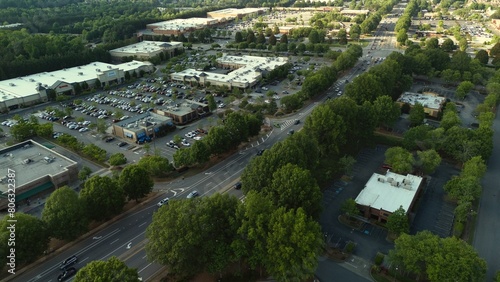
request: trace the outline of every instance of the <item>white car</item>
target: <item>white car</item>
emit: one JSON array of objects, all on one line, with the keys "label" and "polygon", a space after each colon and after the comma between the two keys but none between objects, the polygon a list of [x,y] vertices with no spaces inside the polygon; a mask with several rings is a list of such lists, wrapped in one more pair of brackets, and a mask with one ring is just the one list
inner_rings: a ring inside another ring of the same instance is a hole
[{"label": "white car", "polygon": [[185,137],[190,138],[192,138],[193,137],[192,132],[189,132],[185,134]]},{"label": "white car", "polygon": [[85,127],[80,129],[79,128],[79,132],[84,132],[89,131],[89,129]]},{"label": "white car", "polygon": [[224,102],[223,104],[222,102],[221,105],[220,103],[218,107],[220,108],[224,108],[225,106]]},{"label": "white car", "polygon": [[1,124],[5,126],[6,126],[10,123],[7,119],[5,122],[4,120]]},{"label": "white car", "polygon": [[164,199],[163,199],[159,202],[157,204],[158,207],[160,207],[166,204],[168,204],[169,199],[168,197]]},{"label": "white car", "polygon": [[185,140],[184,140],[180,143],[184,146],[189,147],[191,144]]},{"label": "white car", "polygon": [[194,137],[193,138],[193,139],[198,141],[202,139],[202,137],[200,136],[196,136]]}]

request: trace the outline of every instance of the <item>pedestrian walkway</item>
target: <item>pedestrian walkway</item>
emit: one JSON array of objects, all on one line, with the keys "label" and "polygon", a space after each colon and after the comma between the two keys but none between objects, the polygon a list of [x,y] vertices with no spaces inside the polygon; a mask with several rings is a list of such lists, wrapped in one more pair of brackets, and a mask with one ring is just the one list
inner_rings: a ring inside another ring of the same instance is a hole
[{"label": "pedestrian walkway", "polygon": [[280,125],[280,129],[283,130],[295,124],[295,122],[299,119],[290,119],[292,120],[287,120],[281,123]]}]

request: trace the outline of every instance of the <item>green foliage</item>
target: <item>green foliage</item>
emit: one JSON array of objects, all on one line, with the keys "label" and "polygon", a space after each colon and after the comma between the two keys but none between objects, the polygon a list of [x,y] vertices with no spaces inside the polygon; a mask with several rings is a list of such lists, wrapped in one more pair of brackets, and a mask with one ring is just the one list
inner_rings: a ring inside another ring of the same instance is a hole
[{"label": "green foliage", "polygon": [[52,193],[46,202],[42,214],[42,219],[45,223],[50,233],[50,236],[58,239],[70,241],[75,239],[80,235],[87,231],[88,227],[88,219],[84,204],[78,197],[77,193],[67,186],[63,186]]},{"label": "green foliage", "polygon": [[385,153],[385,158],[386,156],[385,162],[392,166],[392,170],[397,173],[401,174],[405,174],[411,172],[413,165],[415,161],[412,154],[408,151],[400,147],[393,147],[388,149]]},{"label": "green foliage", "polygon": [[418,160],[415,162],[419,164],[419,165],[422,171],[426,174],[432,174],[440,164],[441,162],[441,157],[435,150],[431,149],[429,150],[423,151],[419,151],[417,152]]},{"label": "green foliage", "polygon": [[284,208],[278,208],[271,216],[269,223],[269,234],[267,238],[267,254],[266,269],[269,274],[279,281],[303,281],[313,276],[315,270],[318,264],[317,256],[319,255],[323,242],[322,236],[319,224],[307,216],[305,212],[300,208],[296,210],[287,210]]},{"label": "green foliage", "polygon": [[385,256],[385,255],[381,253],[377,253],[377,255],[375,257],[374,261],[375,265],[379,266],[383,263]]},{"label": "green foliage", "polygon": [[341,207],[341,211],[348,215],[360,215],[361,213],[357,206],[357,205],[354,199],[350,198],[343,203]]},{"label": "green foliage", "polygon": [[147,242],[146,249],[149,260],[168,266],[170,272],[187,276],[196,274],[203,269],[208,269],[213,274],[223,270],[233,258],[233,251],[230,247],[235,238],[238,226],[234,219],[239,202],[237,198],[227,195],[215,194],[210,197],[197,198],[190,201],[180,201],[170,200],[169,205],[161,208],[153,216],[153,221],[146,231]]},{"label": "green foliage", "polygon": [[121,173],[118,181],[121,188],[129,200],[138,200],[144,197],[152,191],[154,183],[148,171],[144,167],[140,165],[133,164],[126,166]]},{"label": "green foliage", "polygon": [[463,241],[454,237],[440,238],[426,230],[413,235],[402,234],[395,242],[395,249],[390,251],[389,256],[393,264],[397,263],[406,271],[419,275],[426,274],[430,281],[482,281],[486,273],[486,262],[480,258],[474,248]]},{"label": "green foliage", "polygon": [[410,226],[408,217],[405,210],[404,210],[402,206],[388,216],[386,226],[389,232],[390,232],[398,236],[403,233],[409,233],[409,230]]},{"label": "green foliage", "polygon": [[416,103],[411,107],[409,115],[409,119],[411,126],[417,126],[423,124],[425,117],[424,107],[420,103]]},{"label": "green foliage", "polygon": [[[0,222],[0,240],[5,243],[0,245],[0,253],[4,265],[9,262],[10,264],[10,259],[6,257],[11,255],[10,249],[15,247],[15,266],[26,264],[34,261],[47,250],[49,241],[49,232],[44,222],[34,216],[22,213],[15,213],[13,217],[5,216]],[[10,240],[11,236],[11,230],[15,235],[15,241]],[[7,229],[13,225],[15,225],[15,230]],[[17,223],[8,222],[8,220],[17,220]]]},{"label": "green foliage", "polygon": [[464,99],[467,95],[474,87],[475,86],[472,82],[468,81],[462,81],[457,87],[455,95],[460,99]]},{"label": "green foliage", "polygon": [[86,181],[84,187],[80,193],[80,199],[85,203],[86,211],[90,219],[98,221],[108,219],[121,212],[125,203],[125,197],[123,189],[112,179],[106,176],[102,177],[96,175]]},{"label": "green foliage", "polygon": [[354,250],[356,246],[356,244],[354,242],[350,241],[345,247],[345,251],[348,253],[352,253]]},{"label": "green foliage", "polygon": [[153,177],[161,177],[166,175],[172,171],[174,171],[174,168],[167,158],[166,158],[159,156],[144,156],[146,157],[141,158],[137,164],[141,166]]},{"label": "green foliage", "polygon": [[88,144],[84,146],[82,150],[82,153],[92,159],[99,162],[103,162],[106,160],[106,156],[107,152],[103,149],[94,144]]},{"label": "green foliage", "polygon": [[109,161],[110,165],[115,166],[126,164],[127,160],[127,159],[123,153],[116,153],[112,155],[111,155],[109,159]]},{"label": "green foliage", "polygon": [[129,268],[125,263],[114,256],[113,256],[106,261],[95,260],[90,262],[80,269],[78,271],[75,278],[75,282],[100,281],[112,281],[135,282],[139,281],[139,275],[137,269]]},{"label": "green foliage", "polygon": [[92,172],[90,168],[86,166],[83,166],[81,170],[79,171],[78,178],[80,181],[84,181],[89,177]]}]

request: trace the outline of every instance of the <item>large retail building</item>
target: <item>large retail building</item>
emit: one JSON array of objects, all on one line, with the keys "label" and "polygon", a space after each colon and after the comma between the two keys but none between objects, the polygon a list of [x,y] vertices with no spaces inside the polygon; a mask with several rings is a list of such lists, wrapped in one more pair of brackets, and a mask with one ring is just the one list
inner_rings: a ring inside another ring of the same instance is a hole
[{"label": "large retail building", "polygon": [[205,85],[208,83],[211,85],[220,86],[225,86],[231,89],[234,87],[245,89],[254,86],[261,78],[264,73],[271,71],[280,66],[284,65],[288,62],[288,58],[284,57],[276,57],[240,56],[235,56],[225,55],[217,59],[217,63],[220,68],[231,70],[226,74],[214,73],[203,71],[198,71],[194,69],[187,69],[183,71],[171,74],[172,81],[194,84]]},{"label": "large retail building", "polygon": [[134,61],[129,62],[116,65],[100,62],[95,62],[85,65],[60,70],[51,72],[46,72],[0,81],[0,113],[15,109],[22,107],[27,107],[39,103],[48,101],[48,89],[54,90],[57,95],[66,94],[68,95],[75,94],[75,85],[78,84],[83,88],[83,84],[93,87],[98,79],[102,87],[115,84],[122,84],[125,80],[125,73],[129,73],[131,76],[134,71],[138,74],[142,71],[148,73],[154,71],[154,65],[148,62]]}]

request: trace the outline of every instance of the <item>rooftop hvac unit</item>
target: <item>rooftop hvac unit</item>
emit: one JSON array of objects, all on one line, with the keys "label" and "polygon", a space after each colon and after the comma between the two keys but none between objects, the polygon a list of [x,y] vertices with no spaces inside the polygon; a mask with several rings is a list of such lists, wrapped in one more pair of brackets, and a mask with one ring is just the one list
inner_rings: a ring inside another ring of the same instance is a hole
[{"label": "rooftop hvac unit", "polygon": [[82,75],[83,75],[83,72],[80,72],[77,74]]},{"label": "rooftop hvac unit", "polygon": [[408,190],[412,190],[412,188],[411,184],[407,184],[409,183],[405,184],[404,183],[403,188],[404,188]]},{"label": "rooftop hvac unit", "polygon": [[380,177],[379,176],[378,181],[384,183],[385,181],[385,179]]},{"label": "rooftop hvac unit", "polygon": [[15,84],[13,83],[9,83],[9,86],[15,86]]},{"label": "rooftop hvac unit", "polygon": [[35,82],[35,80],[31,78],[31,79],[28,80],[31,82]]},{"label": "rooftop hvac unit", "polygon": [[392,186],[397,187],[399,186],[399,182],[393,180],[391,183]]},{"label": "rooftop hvac unit", "polygon": [[112,66],[107,66],[108,69],[112,69]]},{"label": "rooftop hvac unit", "polygon": [[394,179],[392,177],[388,177],[387,180],[387,182],[392,182]]}]

